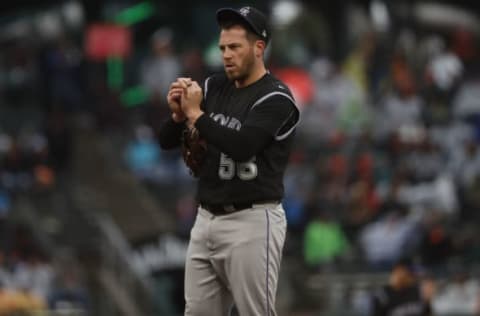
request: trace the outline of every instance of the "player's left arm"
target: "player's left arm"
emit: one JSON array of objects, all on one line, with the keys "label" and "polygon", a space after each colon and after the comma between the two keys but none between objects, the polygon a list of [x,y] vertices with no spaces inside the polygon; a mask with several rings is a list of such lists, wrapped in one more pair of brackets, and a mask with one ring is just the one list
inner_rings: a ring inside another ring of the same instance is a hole
[{"label": "player's left arm", "polygon": [[285,138],[294,130],[299,118],[299,112],[292,100],[282,95],[278,95],[273,95],[255,105],[251,110],[247,118],[239,130],[235,130],[221,125],[205,114],[200,115],[196,121],[195,126],[206,141],[214,146],[234,160],[239,162],[248,160],[259,152],[273,140],[281,140]]}]

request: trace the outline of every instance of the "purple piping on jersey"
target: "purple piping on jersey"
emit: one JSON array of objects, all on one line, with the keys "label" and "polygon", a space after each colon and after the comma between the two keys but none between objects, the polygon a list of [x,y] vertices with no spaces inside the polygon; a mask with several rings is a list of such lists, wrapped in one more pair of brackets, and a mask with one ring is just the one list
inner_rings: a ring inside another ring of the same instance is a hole
[{"label": "purple piping on jersey", "polygon": [[268,210],[267,208],[265,211],[267,223],[267,236],[266,240],[267,244],[266,245],[267,257],[266,276],[266,297],[267,295],[266,302],[267,316],[271,315],[270,314],[270,310],[269,293],[269,249],[270,229],[270,224]]}]

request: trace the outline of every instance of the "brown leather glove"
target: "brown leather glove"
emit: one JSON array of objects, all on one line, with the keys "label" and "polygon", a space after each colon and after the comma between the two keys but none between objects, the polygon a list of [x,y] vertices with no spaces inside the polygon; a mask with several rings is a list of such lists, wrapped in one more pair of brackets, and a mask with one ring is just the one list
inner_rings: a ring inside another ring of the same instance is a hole
[{"label": "brown leather glove", "polygon": [[185,163],[190,170],[190,172],[194,177],[198,177],[200,169],[204,162],[206,156],[207,146],[205,140],[201,139],[200,135],[198,131],[195,127],[190,128],[186,127],[182,134],[182,152]]}]

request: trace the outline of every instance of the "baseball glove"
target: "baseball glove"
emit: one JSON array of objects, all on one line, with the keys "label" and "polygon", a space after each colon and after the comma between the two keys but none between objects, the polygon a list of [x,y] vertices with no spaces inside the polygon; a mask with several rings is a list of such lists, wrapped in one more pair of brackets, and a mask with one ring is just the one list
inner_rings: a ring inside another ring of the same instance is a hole
[{"label": "baseball glove", "polygon": [[190,172],[194,177],[198,177],[200,169],[204,162],[206,156],[207,146],[206,142],[200,136],[198,130],[194,127],[190,128],[188,127],[183,130],[182,136],[182,153],[185,163],[190,170]]}]

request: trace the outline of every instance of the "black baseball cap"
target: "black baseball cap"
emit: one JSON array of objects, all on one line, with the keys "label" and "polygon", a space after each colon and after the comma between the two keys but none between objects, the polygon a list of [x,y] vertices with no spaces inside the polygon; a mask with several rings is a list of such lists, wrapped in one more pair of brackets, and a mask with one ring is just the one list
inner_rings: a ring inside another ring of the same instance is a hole
[{"label": "black baseball cap", "polygon": [[238,9],[230,8],[222,8],[217,10],[216,14],[217,22],[220,24],[226,21],[238,21],[242,22],[251,28],[252,31],[267,43],[269,42],[270,37],[270,33],[266,16],[260,11],[255,8],[249,6],[245,6]]}]

